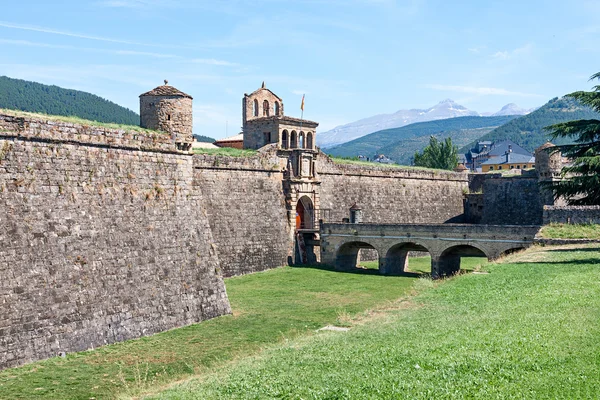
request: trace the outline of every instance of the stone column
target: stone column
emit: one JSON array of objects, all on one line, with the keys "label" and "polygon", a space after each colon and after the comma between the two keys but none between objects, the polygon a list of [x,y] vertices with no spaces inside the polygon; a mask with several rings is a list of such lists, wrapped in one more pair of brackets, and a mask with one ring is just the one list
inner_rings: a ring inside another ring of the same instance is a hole
[{"label": "stone column", "polygon": [[388,256],[379,255],[379,270],[381,274],[390,275],[400,275],[404,273],[406,268],[408,264],[408,254],[409,252],[405,250],[402,250]]},{"label": "stone column", "polygon": [[432,279],[437,279],[454,275],[460,271],[460,256],[454,255],[446,255],[444,256],[432,257],[431,266],[431,273]]}]

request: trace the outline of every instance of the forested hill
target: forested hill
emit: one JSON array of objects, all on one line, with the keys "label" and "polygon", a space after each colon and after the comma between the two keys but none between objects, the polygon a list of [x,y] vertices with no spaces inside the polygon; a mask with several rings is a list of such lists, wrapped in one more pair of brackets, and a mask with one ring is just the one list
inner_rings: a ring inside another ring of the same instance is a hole
[{"label": "forested hill", "polygon": [[375,132],[335,147],[323,150],[330,155],[346,157],[354,157],[361,155],[371,157],[377,154],[385,154],[399,164],[409,165],[416,151],[421,151],[429,142],[429,137],[433,135],[441,140],[449,136],[454,143],[460,146],[464,145],[519,116],[481,117],[477,116],[467,116],[417,123],[397,128]]},{"label": "forested hill", "polygon": [[108,123],[114,123],[130,125],[139,125],[139,115],[132,111],[100,97],[86,92],[61,88],[57,86],[51,86],[29,81],[0,76],[0,108],[66,116],[75,116],[85,119]]},{"label": "forested hill", "polygon": [[[510,139],[526,149],[532,152],[538,147],[550,139],[548,132],[544,128],[553,124],[575,120],[584,119],[600,119],[600,114],[580,104],[577,100],[567,97],[553,99],[538,109],[526,115],[513,120],[493,130],[479,138],[478,140],[487,140],[492,141]],[[556,144],[572,143],[572,140],[560,138],[552,141]],[[466,152],[476,143],[473,142],[460,149],[461,152]]]}]

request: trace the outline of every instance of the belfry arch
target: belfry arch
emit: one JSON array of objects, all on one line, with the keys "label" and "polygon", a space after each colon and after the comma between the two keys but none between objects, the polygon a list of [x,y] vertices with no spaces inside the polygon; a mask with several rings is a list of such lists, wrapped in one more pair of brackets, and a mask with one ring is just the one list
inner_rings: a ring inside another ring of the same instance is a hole
[{"label": "belfry arch", "polygon": [[289,147],[289,134],[287,130],[283,130],[282,135],[282,148],[284,149],[288,149]]}]

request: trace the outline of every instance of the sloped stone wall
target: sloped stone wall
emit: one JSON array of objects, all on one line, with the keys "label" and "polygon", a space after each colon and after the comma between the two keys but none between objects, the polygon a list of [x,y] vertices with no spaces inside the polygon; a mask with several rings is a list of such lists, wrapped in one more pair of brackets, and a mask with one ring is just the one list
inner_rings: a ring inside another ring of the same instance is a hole
[{"label": "sloped stone wall", "polygon": [[483,208],[480,223],[483,224],[506,225],[540,225],[542,222],[542,215],[543,199],[541,195],[539,183],[537,177],[520,176],[508,177],[503,177],[498,174],[493,174],[486,178],[483,183]]},{"label": "sloped stone wall", "polygon": [[170,138],[150,133],[136,133],[45,121],[36,121],[0,116],[0,369],[67,352],[73,352],[146,335],[197,322],[228,313],[230,309],[202,196],[202,189],[194,186],[192,156],[175,153]]},{"label": "sloped stone wall", "polygon": [[543,224],[545,225],[551,223],[578,224],[600,224],[600,206],[543,206]]},{"label": "sloped stone wall", "polygon": [[289,223],[282,183],[283,177],[282,160],[272,153],[247,158],[201,155],[194,156],[194,184],[202,190],[205,208],[216,245],[218,254],[225,276],[239,275],[287,265],[293,249],[292,228]]}]

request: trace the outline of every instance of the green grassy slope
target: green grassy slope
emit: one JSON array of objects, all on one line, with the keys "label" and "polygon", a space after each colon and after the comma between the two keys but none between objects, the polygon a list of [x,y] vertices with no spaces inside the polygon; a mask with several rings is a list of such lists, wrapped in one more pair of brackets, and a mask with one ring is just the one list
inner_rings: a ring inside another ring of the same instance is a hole
[{"label": "green grassy slope", "polygon": [[[55,358],[0,372],[0,399],[111,399],[127,393],[134,394],[194,375],[205,374],[236,359],[255,354],[268,345],[285,342],[301,335],[313,335],[316,329],[329,324],[349,325],[356,314],[384,305],[408,294],[417,280],[413,277],[380,276],[373,271],[366,270],[361,273],[339,273],[327,268],[299,268],[286,267],[224,280],[234,314],[148,337],[103,347],[92,351],[68,354],[66,358]],[[411,259],[410,266],[411,270],[428,271],[430,263],[428,258]],[[483,261],[471,258],[464,268],[470,268]]]},{"label": "green grassy slope", "polygon": [[84,119],[107,123],[114,123],[128,125],[139,125],[139,115],[128,109],[95,95],[85,92],[46,85],[34,82],[0,76],[0,108],[47,114],[51,115],[74,116]]},{"label": "green grassy slope", "polygon": [[495,128],[517,117],[515,116],[502,116],[500,117],[460,117],[412,124],[403,127],[378,131],[333,148],[323,150],[327,153],[336,156],[351,157],[362,155],[371,157],[375,154],[383,153],[399,163],[407,164],[416,151],[421,151],[429,142],[429,136],[433,135],[442,138],[450,136],[455,143],[465,144],[481,136]]},{"label": "green grassy slope", "polygon": [[441,283],[421,282],[432,287],[408,302],[390,305],[387,310],[346,332],[330,332],[282,344],[256,357],[243,360],[221,369],[218,373],[174,387],[154,397],[164,399],[273,399],[586,399],[596,399],[600,390],[600,285],[600,247],[589,247],[574,251],[537,249],[511,256],[507,262],[486,267],[490,274],[469,274]]},{"label": "green grassy slope", "polygon": [[[581,119],[600,119],[600,114],[587,107],[582,106],[578,101],[565,97],[553,99],[538,109],[529,114],[513,120],[495,129],[478,139],[493,141],[505,139],[510,139],[531,152],[544,143],[549,139],[548,132],[543,129],[550,125],[562,122]],[[559,139],[552,141],[556,144],[561,144],[570,143],[569,139]],[[475,144],[475,140],[459,150],[463,152],[467,151]]]}]

